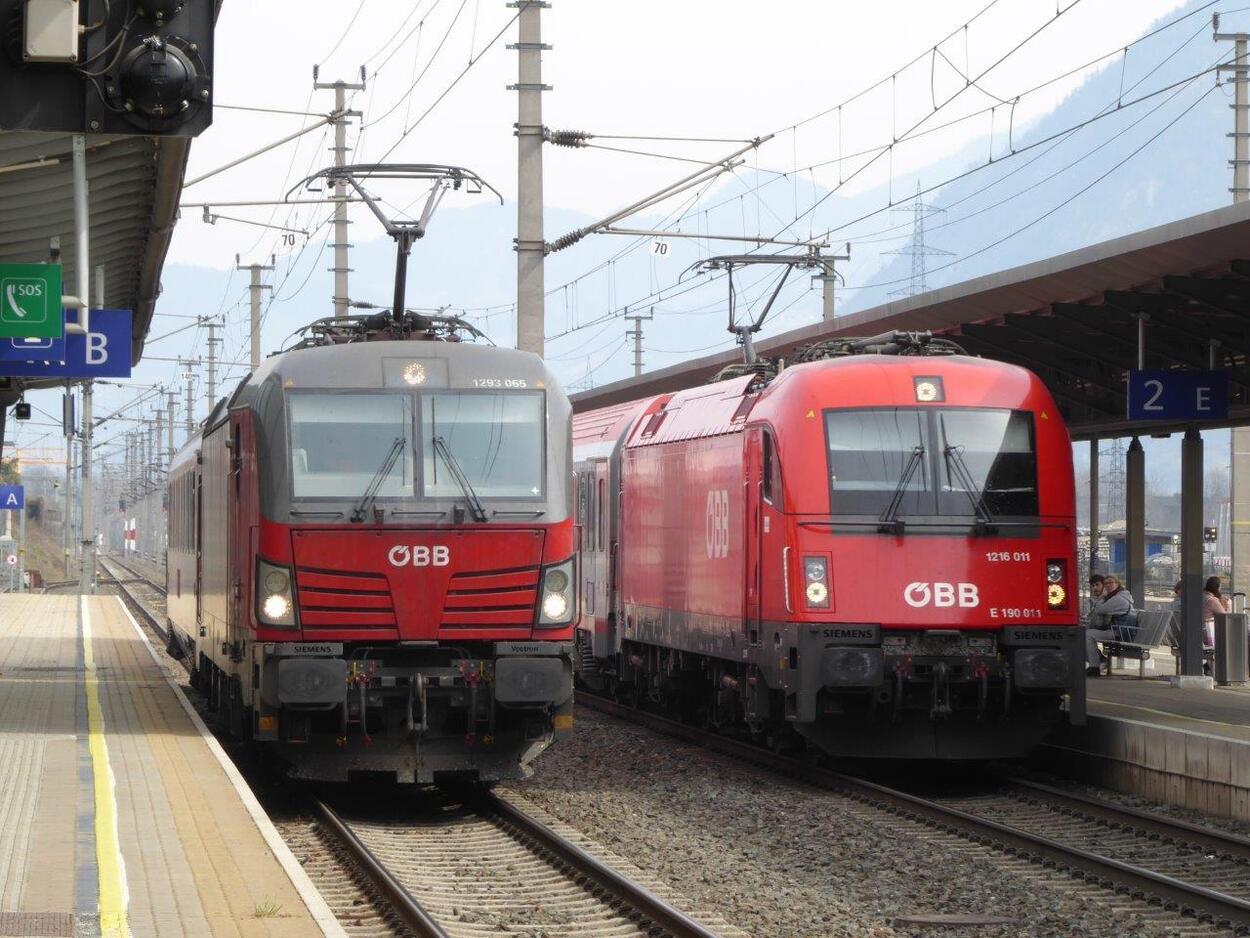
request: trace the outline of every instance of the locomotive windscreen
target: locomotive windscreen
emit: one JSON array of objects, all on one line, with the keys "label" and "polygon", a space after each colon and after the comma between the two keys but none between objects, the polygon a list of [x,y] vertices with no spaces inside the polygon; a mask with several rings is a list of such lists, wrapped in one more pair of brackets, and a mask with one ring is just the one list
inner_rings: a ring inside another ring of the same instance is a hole
[{"label": "locomotive windscreen", "polygon": [[825,420],[832,515],[884,515],[897,497],[896,516],[975,516],[979,505],[994,516],[1029,517],[1038,515],[1037,472],[1032,413],[1016,410],[967,408],[880,408],[825,411]]},{"label": "locomotive windscreen", "polygon": [[379,486],[377,495],[383,497],[412,497],[414,493],[414,465],[412,441],[412,403],[409,395],[383,392],[296,392],[288,395],[292,465],[292,495],[296,498],[352,497],[365,491],[386,460],[397,439],[403,439],[403,445],[391,469]]},{"label": "locomotive windscreen", "polygon": [[[446,391],[421,394],[422,488],[425,497],[461,497],[461,487],[454,474],[461,471],[475,492],[482,497],[531,499],[542,497],[544,490],[544,396],[542,392],[520,391],[497,393]],[[435,445],[440,438],[444,448]]]}]

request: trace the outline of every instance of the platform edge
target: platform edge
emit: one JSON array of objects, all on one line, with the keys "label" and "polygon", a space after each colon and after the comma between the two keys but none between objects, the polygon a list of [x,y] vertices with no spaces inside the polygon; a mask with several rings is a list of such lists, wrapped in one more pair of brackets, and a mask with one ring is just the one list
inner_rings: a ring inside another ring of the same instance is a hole
[{"label": "platform edge", "polygon": [[289,878],[325,938],[347,938],[346,933],[323,897],[264,811],[252,791],[220,744],[207,727],[181,688],[169,675],[147,636],[120,597],[114,597],[132,626],[143,642],[150,656],[239,796],[262,837]]}]

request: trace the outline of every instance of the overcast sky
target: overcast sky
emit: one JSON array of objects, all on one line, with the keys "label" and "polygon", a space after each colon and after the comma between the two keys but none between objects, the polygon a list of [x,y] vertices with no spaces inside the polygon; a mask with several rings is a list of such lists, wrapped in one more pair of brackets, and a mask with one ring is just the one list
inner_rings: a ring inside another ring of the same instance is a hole
[{"label": "overcast sky", "polygon": [[[1176,0],[1057,0],[1021,0],[896,0],[890,4],[820,0],[780,0],[766,5],[745,0],[635,0],[627,5],[597,0],[556,0],[544,14],[544,80],[554,87],[545,97],[544,123],[553,128],[584,130],[603,135],[722,138],[721,142],[601,140],[606,145],[641,149],[671,157],[720,158],[738,145],[731,141],[775,133],[745,168],[781,172],[825,160],[826,165],[808,174],[813,185],[861,193],[958,152],[972,142],[1002,154],[1012,136],[1052,111],[1094,70],[1133,70],[1118,54],[1080,68],[1103,53],[1128,45],[1159,19],[1183,6]],[[515,95],[504,87],[516,79],[514,14],[502,0],[262,0],[224,0],[217,33],[214,126],[192,144],[188,181],[312,123],[332,105],[333,91],[312,89],[313,67],[319,64],[322,81],[357,80],[364,64],[367,88],[353,95],[352,107],[363,112],[350,129],[351,160],[457,163],[474,169],[510,200],[515,196]],[[221,218],[211,226],[189,207],[176,229],[167,262],[208,268],[196,280],[196,301],[159,304],[154,336],[185,324],[178,316],[214,314],[242,288],[242,274],[229,278],[238,253],[245,263],[301,251],[303,235],[282,241],[284,232]],[[604,214],[692,171],[691,163],[603,151],[546,148],[546,206],[593,215]],[[320,127],[297,140],[185,189],[183,203],[279,199],[303,176],[330,163],[330,131]],[[216,208],[219,215],[312,230],[329,216],[327,207]],[[944,107],[925,127],[950,126],[920,136],[864,169],[866,156],[929,117],[936,103]],[[176,365],[156,361],[156,348],[136,373],[136,382],[178,382]],[[382,236],[371,216],[354,207],[352,240],[359,244]],[[19,444],[58,445],[45,426],[15,427]],[[236,302],[226,329],[236,353],[242,344],[246,307]],[[392,206],[410,206],[421,191],[396,184],[380,191]],[[99,401],[105,414],[134,396],[124,389],[101,387]],[[60,413],[55,391],[31,396],[46,414]],[[442,210],[482,203],[484,196],[454,194]],[[277,108],[314,115],[258,113],[232,107]],[[1030,92],[1034,85],[1070,70],[1072,74]],[[514,300],[501,285],[499,304]]]},{"label": "overcast sky", "polygon": [[[549,127],[612,134],[725,138],[777,135],[750,162],[775,171],[843,157],[814,174],[817,184],[832,185],[865,162],[849,155],[888,142],[957,92],[937,123],[967,117],[946,131],[929,134],[861,173],[845,191],[878,185],[889,171],[901,174],[954,151],[991,128],[987,107],[1134,39],[1159,17],[1182,5],[1174,0],[1058,0],[1066,11],[1056,19],[1056,0],[900,0],[890,4],[787,0],[763,5],[745,0],[637,0],[625,5],[598,0],[559,0],[543,14],[543,39],[554,47],[544,58],[545,122]],[[515,95],[504,87],[516,79],[516,55],[504,47],[515,39],[514,11],[499,0],[304,0],[224,1],[217,36],[215,125],[192,146],[189,181],[316,119],[228,110],[228,105],[326,112],[334,92],[312,90],[312,67],[320,64],[322,81],[357,80],[364,64],[368,88],[352,101],[365,114],[351,133],[354,161],[392,160],[462,164],[474,169],[510,199],[515,195]],[[602,215],[690,172],[690,164],[607,152],[546,148],[546,205]],[[326,131],[318,131],[185,190],[184,201],[272,199],[331,158]],[[228,269],[237,252],[256,259],[288,250],[269,232],[227,221],[205,226],[193,209],[178,227],[169,260]],[[1053,109],[1088,73],[1080,72],[1024,97],[1014,106],[1015,130]],[[733,143],[601,142],[676,156],[717,158],[734,149]],[[994,113],[996,141],[1005,147],[1013,108]],[[383,194],[402,207],[420,193],[397,183]],[[221,209],[222,214],[268,221],[269,209]],[[438,105],[431,108],[473,56],[478,61]],[[1043,32],[1000,64],[995,63],[1040,27]],[[924,52],[950,34],[936,62]],[[835,106],[876,84],[874,89],[840,110]],[[312,209],[296,214],[297,227],[315,215]],[[831,107],[831,113],[788,130]],[[1096,67],[1121,67],[1117,57]],[[921,61],[879,84],[923,54]]]}]

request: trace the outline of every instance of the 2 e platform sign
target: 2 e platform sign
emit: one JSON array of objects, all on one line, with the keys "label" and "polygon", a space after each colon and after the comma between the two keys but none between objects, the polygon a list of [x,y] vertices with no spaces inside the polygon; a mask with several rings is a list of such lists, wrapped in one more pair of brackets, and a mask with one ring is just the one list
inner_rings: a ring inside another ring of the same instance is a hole
[{"label": "2 e platform sign", "polygon": [[62,312],[62,266],[47,264],[0,264],[0,338],[57,338],[63,335],[64,319]]}]

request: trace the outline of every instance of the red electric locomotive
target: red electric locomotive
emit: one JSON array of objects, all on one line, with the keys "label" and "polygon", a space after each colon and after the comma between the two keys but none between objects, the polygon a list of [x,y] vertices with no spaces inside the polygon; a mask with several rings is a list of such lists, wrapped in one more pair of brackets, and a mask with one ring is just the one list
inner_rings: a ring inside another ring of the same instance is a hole
[{"label": "red electric locomotive", "polygon": [[461,322],[409,315],[398,324],[384,317],[321,321],[296,349],[270,357],[225,399],[175,458],[170,475],[168,601],[172,651],[190,657],[195,681],[237,735],[272,747],[298,777],[344,781],[358,773],[421,784],[454,778],[487,781],[526,776],[529,762],[572,724],[572,631],[577,602],[570,486],[569,403],[543,362],[531,354],[456,341]]},{"label": "red electric locomotive", "polygon": [[580,672],[584,681],[721,725],[740,724],[782,746],[794,733],[828,754],[863,757],[977,759],[1024,754],[1060,719],[1084,722],[1084,666],[1075,587],[1075,509],[1070,440],[1054,400],[1028,370],[963,355],[951,342],[923,334],[893,333],[868,339],[832,341],[802,350],[787,368],[742,367],[735,378],[575,416],[574,447],[584,600],[577,633]]}]

